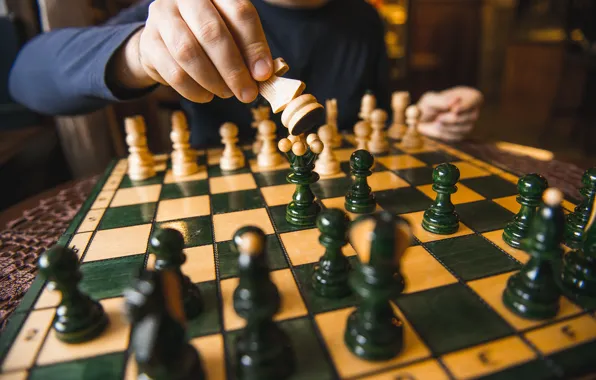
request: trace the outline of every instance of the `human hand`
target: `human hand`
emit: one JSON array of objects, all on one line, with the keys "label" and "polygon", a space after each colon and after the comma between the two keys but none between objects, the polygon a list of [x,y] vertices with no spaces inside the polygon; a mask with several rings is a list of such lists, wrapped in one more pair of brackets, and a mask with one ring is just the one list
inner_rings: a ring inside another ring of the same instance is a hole
[{"label": "human hand", "polygon": [[117,80],[128,87],[148,86],[156,82],[170,86],[187,99],[199,103],[211,102],[214,95],[223,98],[235,97],[246,103],[253,101],[259,93],[256,82],[268,79],[272,75],[273,67],[271,55],[257,11],[249,0],[156,0],[149,6],[149,15],[145,26],[129,39],[123,51],[121,60],[129,68]]},{"label": "human hand", "polygon": [[459,86],[438,93],[434,92],[429,92],[423,95],[418,103],[418,106],[421,112],[421,118],[419,126],[419,132],[427,136],[449,141],[459,141],[466,137],[474,128],[474,124],[478,118],[481,105],[483,101],[483,96],[478,90],[468,87]]}]

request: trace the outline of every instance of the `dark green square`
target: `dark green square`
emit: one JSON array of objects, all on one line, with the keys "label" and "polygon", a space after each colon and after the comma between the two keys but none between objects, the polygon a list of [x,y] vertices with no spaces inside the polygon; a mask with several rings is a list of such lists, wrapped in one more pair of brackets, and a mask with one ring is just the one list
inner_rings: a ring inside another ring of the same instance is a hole
[{"label": "dark green square", "polygon": [[197,284],[201,293],[203,305],[203,309],[199,316],[193,319],[187,320],[187,335],[191,338],[208,335],[219,332],[220,328],[220,317],[217,292],[217,285],[216,281],[210,281]]},{"label": "dark green square", "polygon": [[144,186],[159,184],[163,183],[165,173],[161,172],[156,174],[156,175],[147,179],[139,181],[135,181],[131,180],[128,174],[125,175],[119,187],[120,188],[126,188]]},{"label": "dark green square", "polygon": [[144,266],[145,254],[141,254],[111,259],[90,262],[81,264],[81,270],[83,278],[80,284],[81,290],[96,300],[121,296],[124,289],[129,286],[134,278]]},{"label": "dark green square", "polygon": [[[592,341],[551,355],[548,358],[562,368],[565,374],[567,379],[574,378],[580,376],[584,376],[589,374],[594,375],[596,372],[596,363],[594,354],[596,351],[596,341]],[[588,378],[592,379],[594,377],[587,377]]]},{"label": "dark green square", "polygon": [[281,233],[302,230],[307,229],[315,227],[315,223],[310,225],[302,226],[297,226],[289,223],[286,219],[286,211],[287,205],[282,205],[278,206],[270,207],[271,217],[273,221],[274,227],[276,229],[277,233]]},{"label": "dark green square", "polygon": [[432,203],[432,200],[414,187],[404,187],[406,188],[401,188],[377,192],[375,194],[378,204],[385,210],[395,214],[401,214],[426,210]]},{"label": "dark green square", "polygon": [[289,168],[284,170],[280,170],[263,172],[259,173],[253,173],[254,178],[256,183],[259,188],[261,187],[274,186],[280,185],[288,183],[286,179],[288,174],[292,171]]},{"label": "dark green square", "polygon": [[30,380],[89,380],[112,379],[120,379],[124,371],[125,360],[126,358],[125,352],[118,352],[100,356],[94,356],[80,360],[50,365],[49,366],[37,367],[32,370],[29,377]]},{"label": "dark green square", "polygon": [[479,378],[483,380],[525,380],[529,379],[534,380],[544,380],[553,378],[554,374],[543,360],[538,359],[514,367],[505,369],[499,372],[495,373]]},{"label": "dark green square", "polygon": [[438,164],[457,161],[460,161],[460,159],[443,151],[433,151],[431,152],[427,152],[412,154],[414,157],[422,161],[431,166]]},{"label": "dark green square", "polygon": [[[228,241],[217,243],[217,255],[219,263],[219,274],[221,279],[224,279],[238,276],[238,254],[232,241]],[[288,266],[287,262],[280,243],[276,234],[266,236],[266,245],[268,265],[270,270],[275,270],[289,267]]]},{"label": "dark green square", "polygon": [[[281,329],[288,335],[295,357],[295,371],[290,378],[293,380],[322,380],[335,378],[331,364],[321,345],[310,320],[306,318],[297,318],[299,319],[286,320],[278,323]],[[233,372],[235,367],[235,354],[236,338],[241,330],[237,330],[225,335],[228,361],[230,364],[229,368]],[[235,373],[229,373],[229,378],[236,378]]]},{"label": "dark green square", "polygon": [[414,186],[419,186],[423,185],[432,184],[432,174],[434,169],[428,165],[423,167],[413,168],[410,169],[394,170],[394,173]]},{"label": "dark green square", "polygon": [[332,198],[345,196],[348,190],[352,183],[352,179],[348,176],[343,177],[330,179],[321,179],[317,182],[310,187],[317,198],[322,199]]},{"label": "dark green square", "polygon": [[232,175],[239,174],[250,173],[250,168],[246,165],[242,168],[236,170],[223,172],[220,167],[219,164],[217,165],[209,165],[208,168],[208,177],[212,178],[215,177],[220,177],[226,175]]},{"label": "dark green square", "polygon": [[504,337],[514,333],[513,329],[497,314],[487,306],[470,290],[460,283],[405,295],[398,298],[396,302],[416,331],[426,343],[435,355],[441,355],[488,341]]},{"label": "dark green square", "polygon": [[439,260],[453,272],[465,281],[470,281],[476,279],[510,271],[520,268],[520,264],[510,256],[479,235],[469,235],[450,239],[446,239],[427,243],[426,246]]},{"label": "dark green square", "polygon": [[[307,305],[308,310],[315,314],[339,309],[354,306],[358,304],[360,299],[358,295],[354,293],[341,298],[330,298],[322,297],[316,294],[312,286],[312,275],[316,263],[311,263],[309,264],[301,265],[294,268],[298,282]],[[354,256],[349,258],[353,271],[358,264],[358,259]]]},{"label": "dark green square", "polygon": [[155,226],[158,228],[171,228],[179,230],[183,234],[185,241],[185,248],[209,244],[213,243],[211,220],[210,216],[201,216],[196,217],[159,223]]},{"label": "dark green square", "polygon": [[491,199],[515,195],[519,194],[518,193],[516,185],[506,180],[494,175],[461,180],[461,183],[488,199]]},{"label": "dark green square", "polygon": [[113,207],[106,209],[98,228],[100,230],[137,225],[143,224],[151,222],[154,218],[156,206],[156,203],[145,203],[141,204],[117,207]]},{"label": "dark green square", "polygon": [[253,190],[239,191],[211,195],[213,213],[216,214],[226,213],[265,207],[265,203],[258,188]]},{"label": "dark green square", "polygon": [[163,185],[160,197],[161,200],[197,196],[204,195],[208,194],[209,190],[208,180],[200,180],[198,181],[193,181],[172,183]]},{"label": "dark green square", "polygon": [[486,232],[505,228],[508,223],[514,218],[515,214],[495,203],[489,200],[484,200],[482,201],[467,203],[456,205],[456,211],[460,216],[461,220],[465,225],[478,232]]}]

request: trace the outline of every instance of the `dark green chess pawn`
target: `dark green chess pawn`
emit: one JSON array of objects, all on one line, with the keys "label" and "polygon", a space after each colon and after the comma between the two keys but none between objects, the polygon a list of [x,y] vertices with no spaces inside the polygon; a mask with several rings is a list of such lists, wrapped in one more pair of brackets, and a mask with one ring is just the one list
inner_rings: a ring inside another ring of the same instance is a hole
[{"label": "dark green chess pawn", "polygon": [[155,269],[159,271],[164,270],[172,270],[180,277],[180,281],[182,285],[182,298],[187,319],[193,319],[199,315],[202,310],[202,297],[199,289],[187,276],[182,273],[181,268],[182,264],[186,261],[186,256],[183,251],[184,247],[184,236],[177,230],[169,228],[163,229],[158,229],[153,235],[150,241],[151,251],[156,255]]},{"label": "dark green chess pawn", "polygon": [[239,255],[239,283],[234,292],[233,298],[234,308],[237,314],[248,322],[236,340],[236,374],[239,379],[252,380],[270,380],[287,378],[294,370],[295,363],[293,351],[288,337],[273,321],[273,317],[279,309],[281,302],[279,293],[277,288],[270,278],[265,249],[265,235],[258,227],[248,226],[239,229],[235,234],[233,240]]},{"label": "dark green chess pawn", "polygon": [[53,325],[59,339],[67,343],[78,343],[90,340],[102,333],[108,325],[109,321],[100,303],[92,299],[77,287],[82,278],[77,254],[72,249],[61,246],[55,246],[42,254],[38,263],[40,274],[48,280],[48,288],[59,291],[62,296],[61,301],[56,311],[56,315]]},{"label": "dark green chess pawn", "polygon": [[563,266],[561,274],[561,279],[564,286],[573,296],[583,296],[590,297],[596,300],[596,204],[596,200],[594,200],[591,206],[591,215],[585,230],[582,235],[583,241],[583,248],[575,250],[567,254],[563,260]]},{"label": "dark green chess pawn", "polygon": [[575,208],[574,212],[567,215],[565,232],[564,237],[564,241],[567,246],[575,249],[581,247],[583,242],[582,236],[592,210],[592,206],[596,197],[596,167],[589,168],[591,169],[586,170],[582,177],[582,186],[580,192],[584,198],[580,204]]},{"label": "dark green chess pawn", "polygon": [[373,361],[388,360],[399,354],[403,347],[404,336],[403,323],[394,312],[390,301],[400,294],[404,286],[403,278],[399,272],[399,263],[402,255],[413,239],[411,229],[407,221],[388,212],[383,212],[357,219],[349,229],[349,238],[358,254],[362,264],[350,274],[350,286],[363,299],[357,309],[349,316],[344,336],[345,343],[352,353],[364,359]]},{"label": "dark green chess pawn", "polygon": [[506,227],[503,234],[503,240],[509,245],[514,248],[521,248],[522,240],[526,238],[532,220],[541,201],[542,194],[548,186],[547,180],[542,176],[535,173],[531,173],[519,179],[517,186],[519,194],[516,200],[521,206],[520,210],[510,223]]},{"label": "dark green chess pawn", "polygon": [[317,220],[317,226],[321,234],[318,241],[325,247],[325,253],[320,259],[318,265],[315,266],[312,278],[312,286],[317,294],[324,297],[339,298],[350,294],[351,290],[348,284],[349,273],[351,267],[349,262],[342,252],[342,247],[348,243],[347,232],[350,221],[346,213],[339,209],[332,208],[321,212]]},{"label": "dark green chess pawn", "polygon": [[354,213],[363,214],[370,213],[374,211],[376,207],[376,201],[370,187],[367,182],[367,177],[372,174],[371,169],[374,162],[374,158],[370,152],[362,149],[352,152],[350,159],[350,164],[351,174],[355,179],[353,183],[346,194],[345,201],[345,209],[350,212]]},{"label": "dark green chess pawn", "polygon": [[459,215],[455,212],[455,207],[451,201],[451,195],[457,191],[456,183],[458,182],[460,175],[459,169],[455,166],[449,163],[444,163],[437,166],[433,171],[432,177],[433,181],[432,189],[437,193],[434,203],[425,211],[423,216],[422,227],[426,230],[432,233],[445,235],[452,234],[458,231],[459,227]]},{"label": "dark green chess pawn", "polygon": [[562,193],[558,189],[550,188],[544,192],[543,203],[531,223],[528,238],[524,240],[523,247],[530,256],[530,260],[523,266],[519,272],[511,276],[508,281],[502,297],[504,304],[508,309],[522,317],[530,319],[547,319],[555,316],[559,309],[560,292],[555,280],[556,268],[562,257],[562,249],[560,245],[562,241],[564,228],[564,215],[561,203],[563,199]]},{"label": "dark green chess pawn", "polygon": [[124,290],[126,312],[132,326],[131,345],[138,367],[138,380],[204,380],[205,376],[199,355],[195,348],[187,342],[185,328],[186,323],[182,304],[180,276],[173,270],[166,269],[161,271],[142,271],[135,280],[132,287]]},{"label": "dark green chess pawn", "polygon": [[310,226],[315,224],[317,216],[321,209],[318,203],[315,202],[315,197],[310,186],[319,180],[319,174],[314,171],[316,159],[323,149],[323,144],[315,133],[308,135],[305,142],[302,136],[290,136],[279,141],[278,147],[287,157],[291,165],[291,171],[286,178],[287,182],[295,184],[296,188],[291,201],[286,208],[286,221],[291,224],[299,226]]}]

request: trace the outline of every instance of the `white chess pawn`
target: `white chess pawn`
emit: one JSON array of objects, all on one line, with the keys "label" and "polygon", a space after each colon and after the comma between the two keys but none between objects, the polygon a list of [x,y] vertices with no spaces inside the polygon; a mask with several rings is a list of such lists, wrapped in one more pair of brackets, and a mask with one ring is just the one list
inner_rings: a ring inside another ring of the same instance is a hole
[{"label": "white chess pawn", "polygon": [[323,144],[323,148],[315,164],[315,171],[322,176],[327,176],[336,174],[341,171],[340,164],[335,155],[330,145],[333,138],[333,127],[329,125],[322,125],[318,131],[318,135]]},{"label": "white chess pawn", "polygon": [[393,139],[402,139],[407,129],[404,118],[406,109],[410,102],[410,94],[407,92],[401,91],[403,92],[394,92],[392,95],[392,99],[391,103],[393,115],[393,121],[390,127],[387,132],[388,136]]},{"label": "white chess pawn", "polygon": [[155,175],[154,162],[153,158],[147,148],[146,138],[142,133],[142,125],[140,125],[138,117],[130,117],[125,119],[126,142],[129,147],[128,168],[128,174],[131,180],[138,181],[147,179]]},{"label": "white chess pawn", "polygon": [[173,151],[171,156],[172,164],[172,172],[175,177],[181,177],[191,175],[199,171],[199,167],[196,161],[196,154],[190,147],[189,138],[190,140],[190,134],[188,130],[187,122],[184,113],[180,111],[175,111],[172,116],[172,130],[170,134],[170,138],[173,144]]},{"label": "white chess pawn", "polygon": [[220,168],[225,171],[230,171],[242,168],[245,164],[245,159],[243,153],[237,145],[238,139],[237,137],[238,133],[238,128],[234,123],[226,122],[220,128],[220,135],[222,138],[222,142],[225,146],[220,162]]},{"label": "white chess pawn", "polygon": [[257,156],[257,163],[259,167],[264,168],[276,167],[282,163],[283,159],[277,150],[277,147],[275,142],[276,138],[276,123],[270,120],[264,120],[259,123],[258,130],[262,144],[261,149]]},{"label": "white chess pawn", "polygon": [[372,112],[376,107],[376,99],[374,95],[368,93],[363,96],[363,97],[361,101],[361,106],[359,114],[359,118],[366,121],[370,121],[370,115]]},{"label": "white chess pawn", "polygon": [[151,165],[155,165],[155,160],[148,147],[146,129],[146,125],[145,121],[143,117],[139,115],[133,117],[137,120],[138,129],[139,133],[144,137],[144,141],[142,144],[142,148],[149,152],[149,156],[147,156],[147,158],[151,163]]},{"label": "white chess pawn", "polygon": [[[338,130],[337,121],[338,114],[337,105],[337,99],[328,99],[326,102],[326,107],[327,125],[331,126],[333,130],[333,137],[330,143],[331,148],[337,148],[341,146],[342,142],[342,137]],[[327,144],[326,142],[323,143]]]},{"label": "white chess pawn", "polygon": [[384,130],[387,118],[387,112],[381,109],[375,109],[370,115],[370,121],[372,132],[370,139],[368,143],[368,149],[370,153],[377,154],[388,152],[389,144],[387,140],[387,136]]},{"label": "white chess pawn", "polygon": [[406,121],[408,128],[405,134],[402,139],[401,145],[405,148],[414,149],[421,148],[423,145],[423,140],[417,130],[418,126],[419,119],[421,114],[419,108],[415,105],[410,105],[406,110]]},{"label": "white chess pawn", "polygon": [[362,149],[367,150],[368,146],[369,137],[371,132],[371,129],[369,123],[365,121],[358,121],[354,127],[355,139],[357,143],[357,148],[358,150]]},{"label": "white chess pawn", "polygon": [[258,154],[261,150],[262,142],[262,137],[258,129],[259,125],[262,121],[270,119],[270,108],[267,106],[260,106],[252,109],[251,110],[253,117],[253,122],[251,123],[251,127],[257,129],[257,133],[255,137],[255,141],[253,144],[252,149],[254,154]]}]

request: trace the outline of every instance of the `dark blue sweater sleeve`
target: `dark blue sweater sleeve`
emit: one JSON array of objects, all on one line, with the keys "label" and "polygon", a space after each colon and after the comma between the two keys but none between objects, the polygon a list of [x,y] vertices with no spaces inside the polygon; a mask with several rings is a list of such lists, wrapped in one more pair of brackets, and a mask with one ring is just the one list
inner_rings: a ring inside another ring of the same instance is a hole
[{"label": "dark blue sweater sleeve", "polygon": [[118,49],[134,32],[144,25],[150,1],[146,0],[123,12],[102,26],[83,28],[65,28],[39,35],[27,43],[20,52],[12,68],[9,79],[9,90],[15,100],[31,109],[44,114],[61,115],[68,115],[86,113],[99,109],[113,102],[125,100],[144,95],[152,89],[114,93],[106,84],[106,71],[111,58]]}]

